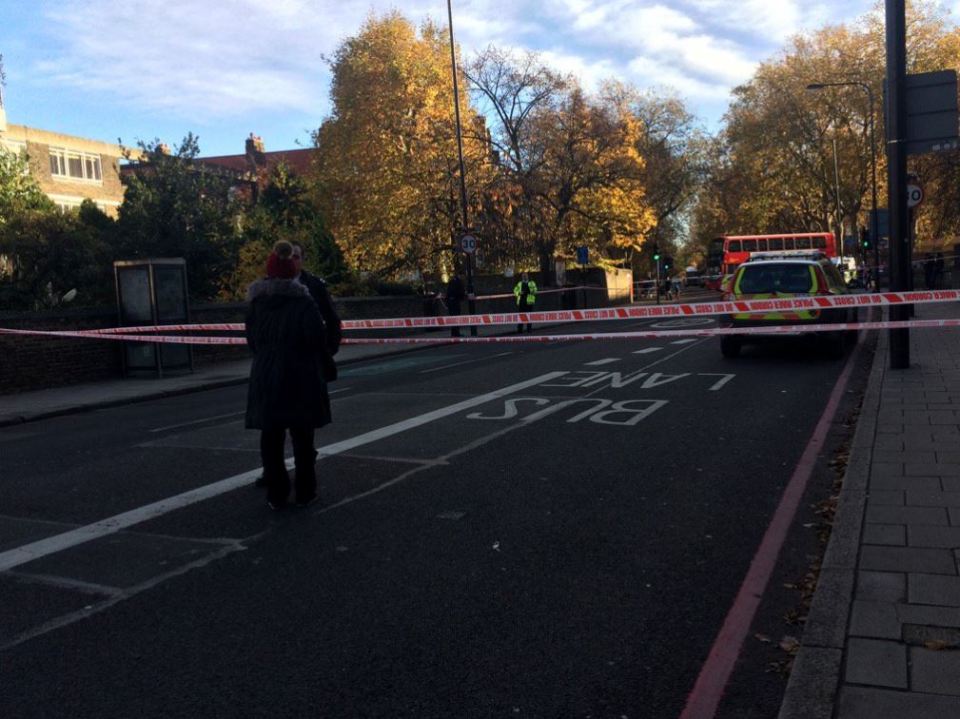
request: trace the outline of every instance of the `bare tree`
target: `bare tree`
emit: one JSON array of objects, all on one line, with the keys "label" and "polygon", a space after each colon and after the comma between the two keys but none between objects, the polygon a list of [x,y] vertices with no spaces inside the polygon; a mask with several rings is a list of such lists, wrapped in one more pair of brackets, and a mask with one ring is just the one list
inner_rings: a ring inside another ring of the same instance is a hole
[{"label": "bare tree", "polygon": [[528,131],[528,122],[532,113],[538,108],[550,104],[565,87],[567,81],[541,64],[537,55],[529,51],[520,57],[490,45],[471,62],[466,72],[471,88],[482,114],[496,116],[498,124],[491,133],[490,141],[504,163],[517,175],[526,175],[535,170],[543,159]]}]

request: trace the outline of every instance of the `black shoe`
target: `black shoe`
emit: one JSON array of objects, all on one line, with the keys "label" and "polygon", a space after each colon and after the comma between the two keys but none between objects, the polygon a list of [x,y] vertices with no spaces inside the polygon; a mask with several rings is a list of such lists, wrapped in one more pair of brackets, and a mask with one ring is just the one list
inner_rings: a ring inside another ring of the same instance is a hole
[{"label": "black shoe", "polygon": [[267,482],[264,475],[262,473],[255,481],[254,486],[263,488],[267,487]]},{"label": "black shoe", "polygon": [[267,503],[268,507],[272,510],[277,511],[285,509],[288,505],[287,500],[282,501],[278,501],[268,500]]}]

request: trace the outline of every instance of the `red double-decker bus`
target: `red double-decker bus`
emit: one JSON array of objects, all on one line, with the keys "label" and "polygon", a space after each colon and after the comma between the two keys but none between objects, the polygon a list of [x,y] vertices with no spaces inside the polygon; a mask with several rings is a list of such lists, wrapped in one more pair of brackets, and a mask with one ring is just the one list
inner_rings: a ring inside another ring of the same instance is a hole
[{"label": "red double-decker bus", "polygon": [[820,250],[829,258],[833,259],[837,257],[836,239],[832,233],[820,232],[818,233],[796,233],[757,235],[725,235],[712,240],[708,248],[707,264],[709,274],[722,275],[730,274],[754,252],[763,251],[808,250]]}]

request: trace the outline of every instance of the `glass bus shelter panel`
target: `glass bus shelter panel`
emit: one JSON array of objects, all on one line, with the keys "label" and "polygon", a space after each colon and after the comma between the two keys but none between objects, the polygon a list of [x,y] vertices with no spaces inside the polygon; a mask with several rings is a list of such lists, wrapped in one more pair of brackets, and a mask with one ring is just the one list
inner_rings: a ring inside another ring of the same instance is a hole
[{"label": "glass bus shelter panel", "polygon": [[[187,304],[185,266],[153,266],[157,321],[158,324],[181,324],[189,321]],[[191,365],[191,349],[189,345],[177,344],[160,344],[161,365],[164,369],[175,370],[189,369]]]},{"label": "glass bus shelter panel", "polygon": [[[152,260],[120,261],[114,263],[119,321],[120,326],[181,324],[190,322],[185,263],[181,258]],[[123,346],[124,374],[154,374],[160,378],[166,370],[192,370],[192,353],[190,345],[126,342]]]},{"label": "glass bus shelter panel", "polygon": [[[144,266],[122,267],[116,269],[117,277],[118,305],[121,326],[131,326],[153,324],[153,313],[151,304],[150,279],[149,267]],[[123,366],[126,373],[133,372],[156,371],[158,364],[157,350],[155,344],[141,343],[123,343]]]}]

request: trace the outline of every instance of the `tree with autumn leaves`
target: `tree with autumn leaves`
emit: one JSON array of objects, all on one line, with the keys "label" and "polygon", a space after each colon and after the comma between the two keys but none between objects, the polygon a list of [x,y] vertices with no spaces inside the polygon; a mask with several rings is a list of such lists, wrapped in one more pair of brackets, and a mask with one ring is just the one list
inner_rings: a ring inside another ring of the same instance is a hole
[{"label": "tree with autumn leaves", "polygon": [[[349,266],[385,278],[436,275],[453,267],[451,247],[459,214],[456,136],[448,48],[445,34],[429,21],[418,31],[396,11],[381,18],[369,18],[358,34],[342,43],[331,63],[333,112],[316,133],[317,158],[316,195]],[[493,169],[481,132],[464,133],[464,157],[472,188]],[[460,109],[466,127],[482,127],[481,120],[464,100]]]},{"label": "tree with autumn leaves", "polygon": [[[572,77],[561,77],[541,64],[534,53],[517,56],[491,47],[460,68],[460,85],[470,90],[460,98],[470,222],[482,243],[482,260],[486,268],[539,267],[549,278],[555,257],[572,257],[577,246],[590,246],[594,256],[612,264],[629,263],[655,224],[657,215],[646,201],[643,121],[621,94],[587,95]],[[349,265],[387,277],[440,274],[453,268],[456,258],[451,245],[461,225],[458,170],[448,35],[429,21],[418,30],[397,12],[368,19],[358,34],[342,43],[331,62],[333,113],[315,135],[318,152],[317,194]]]},{"label": "tree with autumn leaves", "polygon": [[[844,235],[856,236],[858,228],[868,228],[872,186],[870,133],[871,109],[875,126],[879,206],[886,206],[886,160],[884,151],[883,80],[885,73],[885,33],[882,3],[854,24],[829,26],[793,38],[780,56],[761,64],[748,82],[736,89],[722,129],[711,145],[708,176],[693,212],[692,236],[701,247],[718,234],[814,231],[837,231],[839,221]],[[940,248],[943,238],[960,235],[960,191],[956,181],[960,154],[953,152],[910,157],[908,170],[917,174],[929,198],[917,212],[918,247]],[[916,73],[960,68],[960,30],[948,24],[938,3],[922,0],[907,3],[907,40],[908,72]],[[854,84],[809,91],[808,84],[841,82]],[[862,83],[870,87],[875,99],[873,109]],[[834,171],[834,146],[838,173]]]}]

